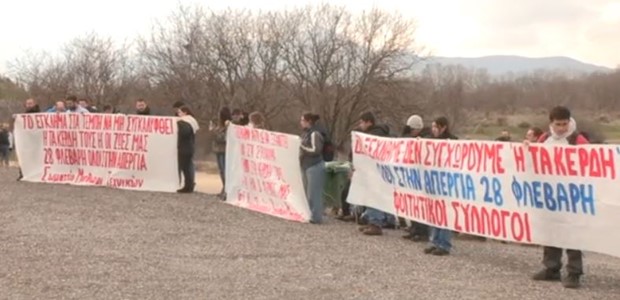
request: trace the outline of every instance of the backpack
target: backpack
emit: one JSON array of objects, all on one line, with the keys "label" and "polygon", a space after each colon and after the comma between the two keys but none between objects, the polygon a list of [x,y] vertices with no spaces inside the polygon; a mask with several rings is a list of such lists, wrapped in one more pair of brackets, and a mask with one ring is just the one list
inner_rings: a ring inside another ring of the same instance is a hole
[{"label": "backpack", "polygon": [[9,132],[4,130],[0,130],[0,145],[5,146],[9,146],[10,144],[10,137]]},{"label": "backpack", "polygon": [[323,145],[322,154],[324,161],[329,162],[333,161],[335,156],[335,147],[326,133],[321,132],[322,135],[324,140]]}]

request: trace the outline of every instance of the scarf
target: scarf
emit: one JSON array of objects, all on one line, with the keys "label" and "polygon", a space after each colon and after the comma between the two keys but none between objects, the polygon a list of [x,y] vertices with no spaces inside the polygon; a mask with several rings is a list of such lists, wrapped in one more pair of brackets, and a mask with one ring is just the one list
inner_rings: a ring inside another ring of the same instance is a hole
[{"label": "scarf", "polygon": [[185,115],[187,116],[180,117],[180,120],[189,123],[192,128],[194,133],[196,133],[199,129],[199,125],[195,118],[189,115]]}]

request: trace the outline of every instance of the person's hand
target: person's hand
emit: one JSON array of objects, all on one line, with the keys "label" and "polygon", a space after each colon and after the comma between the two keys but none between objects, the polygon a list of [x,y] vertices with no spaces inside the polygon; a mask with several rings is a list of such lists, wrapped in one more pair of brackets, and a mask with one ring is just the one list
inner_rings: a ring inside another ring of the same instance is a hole
[{"label": "person's hand", "polygon": [[528,146],[532,143],[530,141],[526,139],[526,140],[523,141],[523,144],[526,146]]}]

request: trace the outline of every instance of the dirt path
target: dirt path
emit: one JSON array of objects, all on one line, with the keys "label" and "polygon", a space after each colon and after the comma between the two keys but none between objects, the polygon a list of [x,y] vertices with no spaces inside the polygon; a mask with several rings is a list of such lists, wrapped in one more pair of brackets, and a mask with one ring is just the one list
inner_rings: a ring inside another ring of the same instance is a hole
[{"label": "dirt path", "polygon": [[[456,241],[455,253],[445,258],[429,257],[421,253],[423,246],[399,239],[400,232],[388,231],[385,237],[361,237],[353,225],[332,221],[320,226],[288,222],[230,206],[204,194],[182,195],[14,182],[17,170],[0,169],[0,299],[434,299],[618,299],[620,292],[620,259],[588,253],[585,258],[587,275],[584,288],[576,291],[562,289],[559,283],[538,283],[528,280],[529,275],[540,267],[540,249],[492,242]],[[204,190],[210,191],[218,186],[205,176]]]}]

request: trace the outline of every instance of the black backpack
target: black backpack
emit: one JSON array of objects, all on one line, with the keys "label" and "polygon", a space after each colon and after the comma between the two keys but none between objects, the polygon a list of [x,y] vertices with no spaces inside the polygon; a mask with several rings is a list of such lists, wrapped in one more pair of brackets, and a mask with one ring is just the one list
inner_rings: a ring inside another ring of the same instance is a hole
[{"label": "black backpack", "polygon": [[321,132],[323,139],[324,139],[323,144],[322,154],[324,161],[329,162],[333,161],[335,156],[335,147],[331,141],[330,137],[327,133]]},{"label": "black backpack", "polygon": [[7,146],[11,145],[10,144],[9,134],[8,131],[4,130],[0,130],[0,145]]}]

